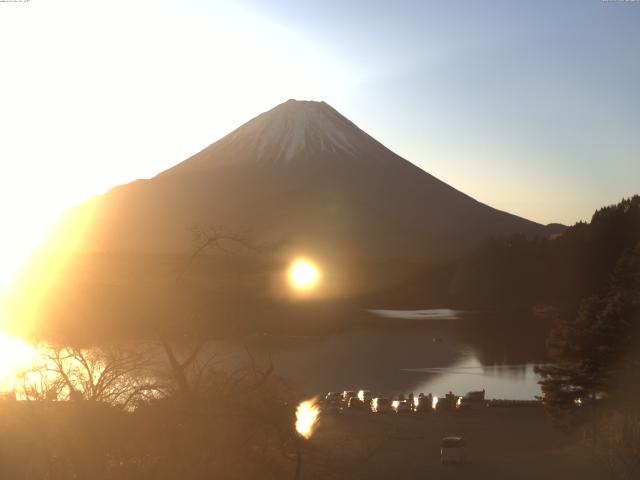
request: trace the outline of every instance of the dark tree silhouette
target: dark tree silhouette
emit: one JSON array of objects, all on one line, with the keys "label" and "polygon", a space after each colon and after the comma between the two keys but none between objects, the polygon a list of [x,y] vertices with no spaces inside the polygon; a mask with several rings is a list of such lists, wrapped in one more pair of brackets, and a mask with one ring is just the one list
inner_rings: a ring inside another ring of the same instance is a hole
[{"label": "dark tree silhouette", "polygon": [[640,241],[640,196],[636,195],[616,204],[596,210],[589,223],[580,222],[560,233],[545,237],[529,237],[522,234],[488,238],[484,243],[461,258],[442,265],[432,265],[395,289],[372,301],[387,305],[450,305],[469,308],[508,309],[527,309],[537,305],[554,305],[562,310],[563,316],[574,317],[583,299],[602,293],[606,287],[606,283],[622,253]]},{"label": "dark tree silhouette", "polygon": [[570,319],[558,319],[553,326],[548,342],[551,364],[537,368],[542,377],[541,384],[547,409],[554,419],[564,426],[579,424],[590,418],[593,410],[603,406],[621,406],[625,401],[620,387],[629,377],[637,379],[640,366],[638,354],[638,327],[640,323],[640,242],[634,249],[625,251],[620,258],[603,294],[587,298],[582,302],[577,317]]}]

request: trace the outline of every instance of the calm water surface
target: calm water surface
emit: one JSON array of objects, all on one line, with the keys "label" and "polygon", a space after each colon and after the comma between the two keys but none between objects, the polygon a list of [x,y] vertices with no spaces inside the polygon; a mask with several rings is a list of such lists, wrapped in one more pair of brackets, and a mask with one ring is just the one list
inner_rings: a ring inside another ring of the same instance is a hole
[{"label": "calm water surface", "polygon": [[[475,346],[472,338],[467,339],[454,336],[449,338],[455,338],[453,348],[457,350],[458,358],[452,365],[448,365],[401,368],[402,372],[422,374],[425,378],[411,386],[411,391],[439,394],[452,391],[458,394],[473,390],[485,390],[488,398],[520,399],[525,400],[532,399],[541,393],[538,383],[539,378],[534,369],[536,364],[545,363],[541,355],[537,362],[509,363],[510,358],[517,358],[517,355],[508,355],[508,347],[515,346],[526,339],[508,335],[503,340],[507,345],[500,345],[500,341],[483,343],[482,338]],[[372,310],[371,313],[379,317],[421,321],[438,320],[457,322],[465,320],[479,322],[487,321],[487,316],[478,316],[473,312],[448,309],[433,309],[429,310]],[[483,362],[478,352],[483,347],[497,353],[502,352],[502,360],[490,357]],[[487,326],[489,330],[502,327],[489,321]],[[447,338],[433,337],[432,343],[445,342]],[[533,337],[533,342],[539,342],[541,338]]]},{"label": "calm water surface", "polygon": [[307,392],[340,391],[346,389],[369,389],[380,394],[430,392],[438,396],[450,391],[460,395],[472,390],[486,390],[487,398],[532,399],[540,393],[534,368],[536,364],[544,363],[544,341],[546,330],[523,318],[482,314],[445,309],[431,310],[382,310],[370,311],[370,322],[344,332],[317,337],[281,336],[270,338],[268,350],[273,360],[276,372],[295,386]]}]

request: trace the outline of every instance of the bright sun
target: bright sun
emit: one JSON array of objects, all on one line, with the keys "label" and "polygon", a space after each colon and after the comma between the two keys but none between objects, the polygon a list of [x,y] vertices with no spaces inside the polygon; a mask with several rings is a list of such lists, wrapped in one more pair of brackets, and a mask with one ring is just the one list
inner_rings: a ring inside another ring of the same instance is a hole
[{"label": "bright sun", "polygon": [[296,259],[289,268],[288,273],[290,284],[296,289],[300,291],[307,291],[316,287],[318,283],[320,276],[319,270],[314,263],[306,259]]}]

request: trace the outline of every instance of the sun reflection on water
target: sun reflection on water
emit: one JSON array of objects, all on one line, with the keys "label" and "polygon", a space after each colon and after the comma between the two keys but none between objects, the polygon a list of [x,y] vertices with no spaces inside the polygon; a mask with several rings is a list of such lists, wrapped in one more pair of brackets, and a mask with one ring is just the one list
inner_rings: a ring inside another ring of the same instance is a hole
[{"label": "sun reflection on water", "polygon": [[320,408],[315,398],[304,401],[299,404],[296,410],[296,418],[295,427],[297,432],[306,439],[310,438],[317,427],[319,414],[320,414]]}]

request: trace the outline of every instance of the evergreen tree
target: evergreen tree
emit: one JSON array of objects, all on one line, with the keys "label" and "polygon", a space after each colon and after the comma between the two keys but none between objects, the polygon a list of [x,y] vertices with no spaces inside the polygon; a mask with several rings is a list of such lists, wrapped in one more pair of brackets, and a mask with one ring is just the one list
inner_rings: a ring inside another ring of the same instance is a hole
[{"label": "evergreen tree", "polygon": [[640,242],[634,249],[624,252],[616,266],[603,295],[590,297],[582,302],[577,316],[573,319],[556,321],[549,337],[548,346],[551,364],[537,369],[542,378],[540,382],[548,411],[560,424],[567,426],[582,422],[586,414],[603,404],[622,404],[624,399],[619,392],[625,391],[619,387],[629,378],[637,378],[640,367],[638,352],[638,327],[640,323]]}]

